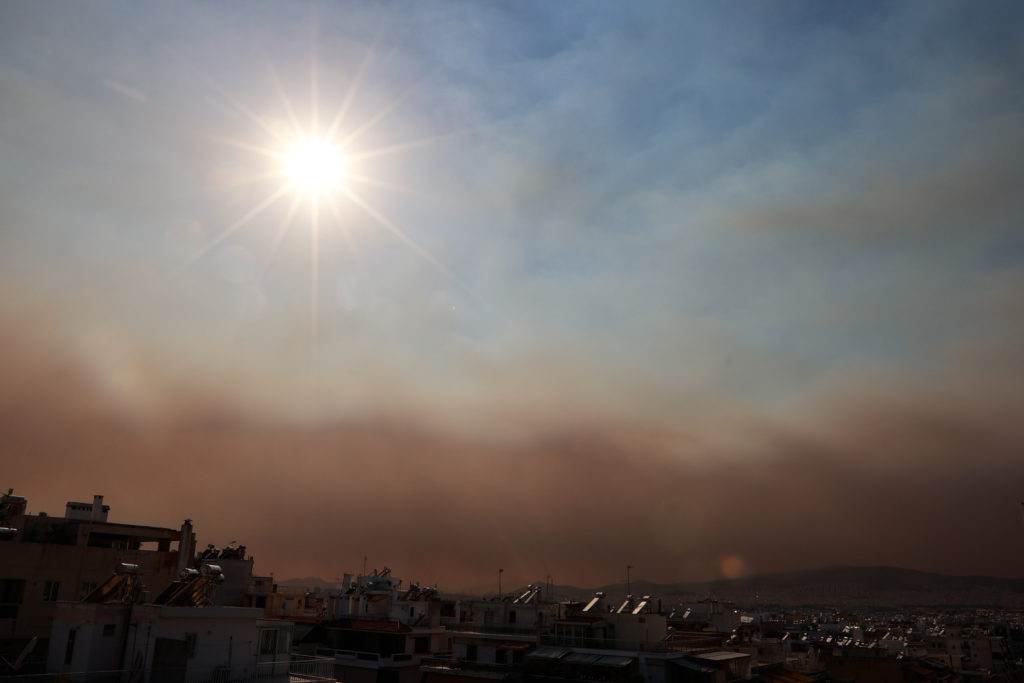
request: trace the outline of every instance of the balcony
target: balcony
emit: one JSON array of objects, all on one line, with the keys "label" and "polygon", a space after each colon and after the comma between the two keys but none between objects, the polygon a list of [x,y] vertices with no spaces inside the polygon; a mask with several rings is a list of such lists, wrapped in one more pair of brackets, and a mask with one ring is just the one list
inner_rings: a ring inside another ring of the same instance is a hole
[{"label": "balcony", "polygon": [[595,637],[586,637],[576,634],[546,634],[539,637],[538,641],[541,646],[550,647],[569,647],[573,648],[630,651],[643,651],[655,653],[674,652],[689,652],[721,647],[721,637],[717,635],[706,637],[664,639],[643,641]]},{"label": "balcony", "polygon": [[526,627],[510,625],[468,623],[461,623],[447,626],[447,630],[453,633],[473,633],[518,636],[528,636],[536,639],[539,630],[535,627]]},{"label": "balcony", "polygon": [[400,653],[389,655],[381,655],[381,653],[352,650],[317,648],[317,655],[333,654],[335,664],[363,668],[397,668],[413,666],[419,666],[423,656],[418,654]]}]

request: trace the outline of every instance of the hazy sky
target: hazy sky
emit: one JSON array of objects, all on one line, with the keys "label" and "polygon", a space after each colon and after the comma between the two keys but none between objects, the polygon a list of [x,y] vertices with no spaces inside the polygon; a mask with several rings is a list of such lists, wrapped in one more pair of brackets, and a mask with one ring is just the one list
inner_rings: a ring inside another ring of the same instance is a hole
[{"label": "hazy sky", "polygon": [[[346,3],[46,3],[0,3],[0,484],[29,497],[34,513],[105,493],[114,520],[174,526],[191,516],[202,543],[245,542],[263,573],[333,577],[369,562],[445,588],[489,587],[499,566],[508,585],[541,579],[590,585],[636,576],[665,581],[844,564],[889,564],[943,572],[1023,575],[1024,529],[1016,506],[1024,493],[1024,11],[1019,2],[805,3],[438,2]],[[300,138],[332,133],[346,160],[344,185],[318,197],[289,188],[279,155]]]}]

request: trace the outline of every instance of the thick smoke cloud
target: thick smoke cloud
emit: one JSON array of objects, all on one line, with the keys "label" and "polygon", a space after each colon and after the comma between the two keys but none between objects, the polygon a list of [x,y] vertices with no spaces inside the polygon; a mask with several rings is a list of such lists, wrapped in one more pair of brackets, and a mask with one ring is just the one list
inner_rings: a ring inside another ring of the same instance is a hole
[{"label": "thick smoke cloud", "polygon": [[306,424],[257,419],[206,393],[176,395],[173,404],[193,408],[140,419],[106,397],[76,362],[47,343],[27,344],[25,334],[7,330],[2,338],[0,434],[5,452],[4,483],[29,498],[31,510],[58,513],[66,500],[105,494],[117,521],[175,526],[186,517],[194,519],[201,543],[244,542],[257,560],[257,570],[280,577],[318,575],[328,579],[362,567],[362,558],[393,567],[403,576],[453,589],[490,590],[496,567],[504,567],[509,584],[552,577],[559,582],[590,585],[619,580],[627,562],[647,579],[671,581],[842,564],[893,565],[953,573],[1016,575],[1024,561],[1017,504],[1024,475],[1024,428],[1014,416],[1012,389],[993,383],[991,396],[967,386],[927,394],[868,382],[826,401],[800,424],[731,415],[734,438],[726,442],[696,432],[687,439],[664,439],[665,425],[568,421],[565,430],[526,428],[516,439],[488,438],[486,426],[456,434],[420,415],[384,414]]},{"label": "thick smoke cloud", "polygon": [[[60,512],[66,500],[104,494],[116,520],[173,526],[192,517],[203,543],[245,542],[263,573],[333,577],[369,562],[448,589],[490,590],[498,567],[509,585],[551,577],[557,582],[594,585],[635,575],[665,582],[849,563],[1005,575],[1024,570],[1020,520],[1024,326],[1022,82],[1019,4],[963,5],[695,7],[662,2],[640,11],[623,2],[444,6],[420,2],[327,8],[252,2],[244,11],[183,3],[134,11],[12,3],[0,8],[0,421],[3,485],[29,497],[33,511]],[[351,195],[313,203],[280,189],[274,149],[334,118],[353,165]]]}]

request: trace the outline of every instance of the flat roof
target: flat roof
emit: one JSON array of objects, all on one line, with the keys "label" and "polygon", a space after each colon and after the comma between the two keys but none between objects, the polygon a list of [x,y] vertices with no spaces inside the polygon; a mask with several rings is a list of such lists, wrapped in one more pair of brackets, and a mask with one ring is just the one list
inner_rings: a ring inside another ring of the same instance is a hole
[{"label": "flat roof", "polygon": [[705,673],[716,673],[714,668],[703,665],[680,658],[681,659],[674,659],[669,661],[673,664],[694,671]]},{"label": "flat roof", "polygon": [[717,651],[700,654],[691,654],[690,657],[698,659],[702,659],[710,661],[724,661],[742,658],[750,658],[750,654],[727,651]]},{"label": "flat roof", "polygon": [[571,652],[569,649],[563,648],[539,648],[528,654],[528,658],[539,659],[557,660],[563,658]]},{"label": "flat roof", "polygon": [[634,662],[636,658],[624,656],[600,654],[589,652],[575,652],[569,649],[561,648],[540,648],[528,654],[527,658],[554,661],[560,660],[568,663],[581,664],[591,666],[598,666],[619,668],[628,666]]},{"label": "flat roof", "polygon": [[181,533],[179,529],[143,525],[125,524],[108,522],[81,520],[67,520],[72,523],[91,524],[90,533],[129,536],[138,538],[142,540],[180,540]]}]

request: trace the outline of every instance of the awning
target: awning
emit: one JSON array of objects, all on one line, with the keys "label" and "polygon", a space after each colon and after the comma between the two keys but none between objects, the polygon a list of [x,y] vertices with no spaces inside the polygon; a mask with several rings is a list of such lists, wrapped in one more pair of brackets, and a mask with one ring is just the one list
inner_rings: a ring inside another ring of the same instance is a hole
[{"label": "awning", "polygon": [[633,663],[634,659],[629,657],[606,655],[579,653],[573,653],[565,657],[564,661],[582,665],[597,666],[619,668],[627,667]]},{"label": "awning", "polygon": [[552,661],[560,660],[572,651],[568,649],[560,648],[540,648],[535,650],[527,655],[528,658]]},{"label": "awning", "polygon": [[608,667],[623,668],[630,666],[634,662],[634,658],[618,656],[602,656],[599,661],[599,665]]}]

